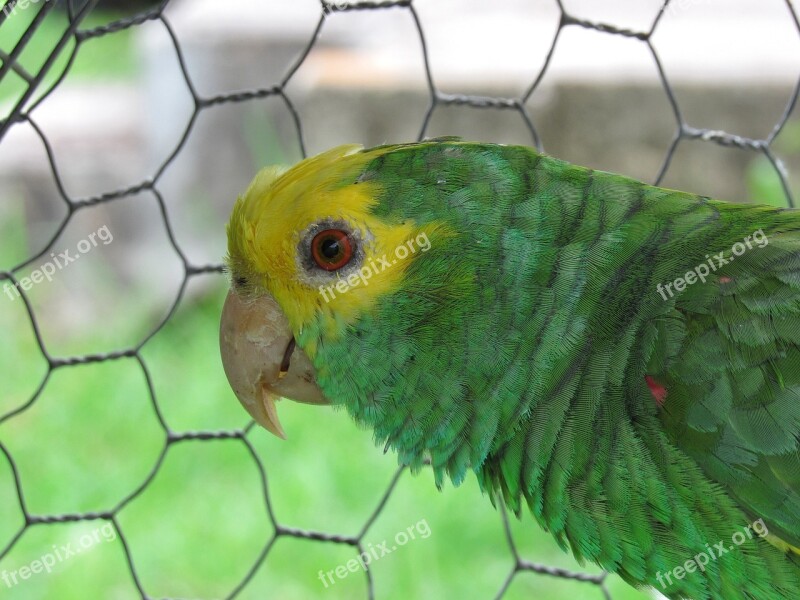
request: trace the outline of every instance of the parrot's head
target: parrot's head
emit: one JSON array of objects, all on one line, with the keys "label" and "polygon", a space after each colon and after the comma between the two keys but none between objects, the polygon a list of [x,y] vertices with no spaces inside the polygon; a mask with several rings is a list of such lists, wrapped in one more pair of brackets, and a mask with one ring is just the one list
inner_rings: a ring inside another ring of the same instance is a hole
[{"label": "parrot's head", "polygon": [[305,160],[288,169],[270,167],[261,170],[235,204],[228,227],[228,268],[232,285],[223,310],[220,334],[221,353],[225,372],[238,399],[257,422],[280,437],[284,437],[274,406],[280,397],[313,404],[345,404],[355,389],[343,390],[342,379],[355,374],[341,373],[343,367],[328,353],[364,352],[343,338],[354,333],[354,324],[375,313],[386,297],[399,289],[411,263],[430,247],[432,238],[443,235],[443,227],[432,220],[425,223],[380,212],[379,199],[384,191],[381,182],[367,167],[381,150],[364,150],[358,145],[346,145]]}]

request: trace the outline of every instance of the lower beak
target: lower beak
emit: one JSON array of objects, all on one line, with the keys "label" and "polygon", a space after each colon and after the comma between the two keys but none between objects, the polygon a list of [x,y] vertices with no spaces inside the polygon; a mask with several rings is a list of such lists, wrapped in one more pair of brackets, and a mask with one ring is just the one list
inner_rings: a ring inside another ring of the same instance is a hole
[{"label": "lower beak", "polygon": [[220,329],[220,348],[224,370],[235,395],[254,420],[277,436],[285,439],[285,434],[278,419],[275,403],[280,397],[310,404],[329,404],[316,383],[314,368],[303,350],[294,343],[293,335],[286,317],[273,297],[268,294],[252,299],[242,299],[232,289],[228,294],[223,308]]}]

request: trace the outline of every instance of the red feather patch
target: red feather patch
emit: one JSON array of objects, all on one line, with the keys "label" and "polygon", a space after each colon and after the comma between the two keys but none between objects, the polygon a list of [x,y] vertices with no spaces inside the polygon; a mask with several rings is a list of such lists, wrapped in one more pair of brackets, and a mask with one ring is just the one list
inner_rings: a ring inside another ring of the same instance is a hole
[{"label": "red feather patch", "polygon": [[659,407],[662,407],[664,405],[667,395],[667,391],[665,387],[658,383],[655,379],[646,374],[645,379],[651,393],[655,399]]}]

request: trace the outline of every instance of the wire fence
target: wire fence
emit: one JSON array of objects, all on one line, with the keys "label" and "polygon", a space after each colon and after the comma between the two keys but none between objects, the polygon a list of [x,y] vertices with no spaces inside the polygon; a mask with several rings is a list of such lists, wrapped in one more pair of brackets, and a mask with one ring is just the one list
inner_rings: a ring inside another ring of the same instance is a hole
[{"label": "wire fence", "polygon": [[[241,581],[225,597],[237,598],[267,561],[278,538],[290,537],[349,546],[361,553],[366,552],[365,537],[386,505],[405,469],[398,469],[385,492],[356,535],[338,534],[287,527],[275,515],[268,490],[266,471],[250,439],[254,423],[240,430],[178,432],[172,429],[164,417],[142,349],[173,317],[192,278],[209,273],[223,275],[222,264],[193,264],[175,239],[168,207],[158,187],[163,174],[182,150],[199,114],[229,103],[242,103],[261,98],[276,97],[284,103],[293,120],[300,149],[306,156],[302,119],[285,89],[318,41],[330,14],[377,10],[408,11],[415,24],[423,52],[429,104],[419,130],[419,139],[424,138],[433,112],[438,106],[465,105],[488,110],[517,111],[525,122],[535,146],[543,147],[527,105],[539,88],[556,49],[561,32],[570,26],[590,29],[609,35],[636,39],[649,49],[674,117],[674,135],[655,183],[662,181],[678,145],[685,140],[696,140],[764,155],[779,177],[788,206],[795,206],[786,169],[773,150],[773,143],[794,111],[800,83],[795,88],[784,111],[767,138],[751,139],[726,132],[693,126],[687,122],[651,39],[671,1],[665,0],[648,30],[638,31],[620,28],[608,23],[584,21],[570,14],[559,0],[560,23],[537,76],[520,97],[495,97],[444,93],[438,89],[430,67],[424,28],[412,0],[369,2],[321,2],[319,21],[302,53],[276,84],[267,87],[210,96],[198,94],[184,60],[180,41],[164,12],[168,0],[149,10],[97,28],[83,29],[81,23],[97,4],[97,0],[64,2],[70,25],[59,39],[53,40],[52,51],[36,72],[28,72],[19,58],[49,12],[57,8],[55,1],[28,5],[27,10],[37,11],[24,35],[9,52],[1,52],[0,81],[16,77],[25,83],[25,90],[0,121],[0,144],[14,126],[26,122],[42,140],[59,194],[67,210],[64,219],[43,248],[9,270],[0,272],[0,279],[19,287],[18,273],[52,251],[56,241],[77,213],[147,191],[156,197],[172,249],[183,265],[183,280],[167,316],[132,347],[109,353],[58,357],[50,351],[41,334],[34,309],[24,289],[20,291],[41,354],[48,369],[33,395],[23,404],[0,416],[0,425],[13,420],[33,407],[51,381],[54,371],[126,358],[136,362],[146,380],[153,410],[163,432],[165,444],[149,475],[128,495],[108,510],[77,514],[36,514],[28,509],[17,463],[1,438],[0,448],[13,473],[18,503],[25,523],[9,541],[0,540],[0,564],[9,554],[28,529],[49,524],[87,521],[112,524],[126,557],[133,585],[142,599],[152,597],[142,582],[124,529],[119,520],[120,513],[152,483],[173,446],[188,443],[198,444],[228,438],[242,444],[260,472],[261,490],[268,515],[274,529]],[[194,111],[177,145],[150,177],[129,186],[86,197],[71,197],[65,190],[55,155],[43,130],[37,125],[36,110],[63,81],[83,45],[89,40],[139,26],[147,22],[158,22],[170,36],[186,87],[194,102]],[[572,579],[596,587],[605,598],[611,599],[604,574],[590,575],[528,562],[519,553],[505,511],[501,511],[509,553],[508,576],[496,595],[502,598],[517,575],[526,571],[553,577]],[[51,70],[64,52],[69,52],[67,64],[60,76],[53,80]],[[372,569],[365,568],[368,598],[376,597]],[[16,3],[11,1],[0,14],[0,28],[5,23]],[[800,23],[791,0],[785,1],[799,34]],[[52,83],[44,84],[50,74]]]}]

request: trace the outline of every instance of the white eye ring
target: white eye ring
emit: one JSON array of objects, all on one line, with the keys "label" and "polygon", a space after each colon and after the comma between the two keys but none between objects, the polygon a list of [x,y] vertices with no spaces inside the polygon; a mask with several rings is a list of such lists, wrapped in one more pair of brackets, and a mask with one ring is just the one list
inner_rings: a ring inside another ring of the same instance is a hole
[{"label": "white eye ring", "polygon": [[[328,285],[333,281],[344,278],[350,274],[359,270],[364,260],[364,244],[370,242],[372,237],[369,233],[347,221],[340,218],[329,217],[316,221],[308,225],[299,235],[296,250],[297,277],[301,282],[313,287]],[[313,244],[318,235],[327,231],[346,233],[347,242],[350,248],[349,259],[334,268],[326,268],[320,265],[315,258],[315,254]]]}]

